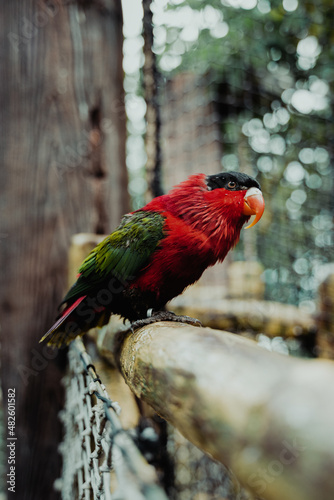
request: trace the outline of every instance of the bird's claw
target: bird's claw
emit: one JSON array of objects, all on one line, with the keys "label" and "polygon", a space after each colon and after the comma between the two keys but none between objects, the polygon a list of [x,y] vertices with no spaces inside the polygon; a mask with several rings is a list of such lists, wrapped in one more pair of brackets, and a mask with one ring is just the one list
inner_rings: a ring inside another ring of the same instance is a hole
[{"label": "bird's claw", "polygon": [[190,324],[197,327],[203,327],[202,323],[198,319],[183,315],[177,315],[170,311],[163,311],[151,312],[150,309],[151,316],[147,317],[148,318],[141,319],[134,321],[131,325],[131,330],[133,334],[136,329],[161,321],[168,321],[185,323]]}]

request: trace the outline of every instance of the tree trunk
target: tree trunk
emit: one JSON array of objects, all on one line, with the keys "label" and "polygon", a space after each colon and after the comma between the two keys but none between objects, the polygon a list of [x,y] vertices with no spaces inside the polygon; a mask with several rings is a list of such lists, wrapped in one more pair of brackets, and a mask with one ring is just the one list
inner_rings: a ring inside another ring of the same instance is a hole
[{"label": "tree trunk", "polygon": [[121,215],[129,209],[125,163],[125,116],[122,83],[122,16],[120,2],[108,0],[62,2],[58,0],[4,0],[0,0],[1,74],[0,98],[1,112],[0,154],[1,168],[0,188],[1,194],[0,261],[2,276],[0,284],[1,330],[1,371],[5,418],[8,389],[13,387],[16,396],[15,461],[15,492],[19,499],[59,498],[53,487],[53,481],[60,475],[60,460],[57,450],[61,430],[57,415],[62,403],[61,378],[64,366],[64,355],[39,345],[38,340],[53,321],[67,281],[67,253],[71,234],[84,231],[99,233],[110,232],[117,224]]}]

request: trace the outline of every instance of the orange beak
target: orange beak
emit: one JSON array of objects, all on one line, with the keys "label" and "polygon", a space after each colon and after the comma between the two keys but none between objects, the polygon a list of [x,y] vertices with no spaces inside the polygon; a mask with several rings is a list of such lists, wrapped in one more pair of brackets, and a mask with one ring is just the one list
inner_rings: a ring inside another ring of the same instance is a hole
[{"label": "orange beak", "polygon": [[261,191],[257,188],[253,187],[248,189],[245,195],[244,200],[244,205],[243,214],[248,216],[255,215],[255,219],[245,228],[249,228],[255,225],[261,218],[263,214],[265,206],[264,199]]}]

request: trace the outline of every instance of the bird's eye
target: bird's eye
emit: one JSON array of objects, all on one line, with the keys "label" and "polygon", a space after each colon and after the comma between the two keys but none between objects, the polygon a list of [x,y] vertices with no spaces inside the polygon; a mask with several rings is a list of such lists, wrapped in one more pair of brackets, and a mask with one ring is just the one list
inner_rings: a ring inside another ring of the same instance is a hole
[{"label": "bird's eye", "polygon": [[236,186],[236,182],[234,181],[229,181],[227,185],[228,188],[230,189],[234,189]]}]

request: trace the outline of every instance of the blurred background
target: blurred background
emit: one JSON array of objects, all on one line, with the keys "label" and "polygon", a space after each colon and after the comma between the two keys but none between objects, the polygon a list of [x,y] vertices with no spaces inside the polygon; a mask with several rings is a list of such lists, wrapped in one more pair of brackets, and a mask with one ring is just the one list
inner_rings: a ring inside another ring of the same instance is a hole
[{"label": "blurred background", "polygon": [[[252,235],[245,234],[234,253],[234,260],[258,259],[264,267],[265,298],[295,304],[314,313],[316,290],[332,262],[333,230],[333,112],[333,29],[332,24],[333,6],[331,1],[300,2],[296,0],[272,1],[263,0],[197,1],[156,1],[152,3],[154,43],[153,47],[160,73],[159,99],[162,125],[161,137],[164,185],[166,189],[189,174],[201,171],[240,170],[256,177],[262,185],[266,200],[265,217]],[[147,183],[137,178],[147,162],[143,140],[145,105],[141,81],[143,39],[139,21],[141,7],[137,4],[137,13],[133,14],[134,2],[124,0],[125,32],[124,61],[126,100],[129,122],[127,162],[130,178],[129,190],[136,207],[142,205]]]},{"label": "blurred background", "polygon": [[[109,234],[117,225],[123,213],[138,208],[193,173],[235,170],[251,174],[261,183],[267,210],[257,227],[242,232],[241,241],[225,263],[206,273],[201,282],[174,303],[173,310],[182,311],[214,304],[216,315],[226,307],[249,315],[244,300],[258,300],[257,313],[264,316],[262,300],[296,307],[282,310],[274,304],[272,314],[298,316],[290,336],[295,344],[287,345],[283,339],[285,330],[280,324],[272,341],[253,325],[249,334],[271,349],[317,355],[313,341],[300,346],[296,339],[302,330],[314,334],[314,318],[319,312],[319,286],[333,270],[333,163],[334,7],[331,0],[300,1],[296,0],[153,0],[142,3],[137,0],[78,0],[70,3],[59,0],[0,0],[1,74],[0,197],[1,331],[1,376],[4,399],[10,386],[17,388],[18,482],[18,498],[60,498],[51,486],[60,473],[61,461],[56,449],[63,433],[57,416],[64,397],[60,381],[66,366],[65,352],[56,357],[37,344],[40,337],[50,327],[67,284],[70,237],[78,232]],[[207,463],[197,477],[210,477],[215,486],[204,486],[197,498],[191,472],[183,468],[172,498],[205,500],[222,496],[221,469]],[[183,446],[177,467],[199,451]],[[177,455],[180,436],[172,437],[168,447]],[[232,330],[239,331],[240,325],[234,321]],[[200,455],[193,463],[204,460]]]}]

